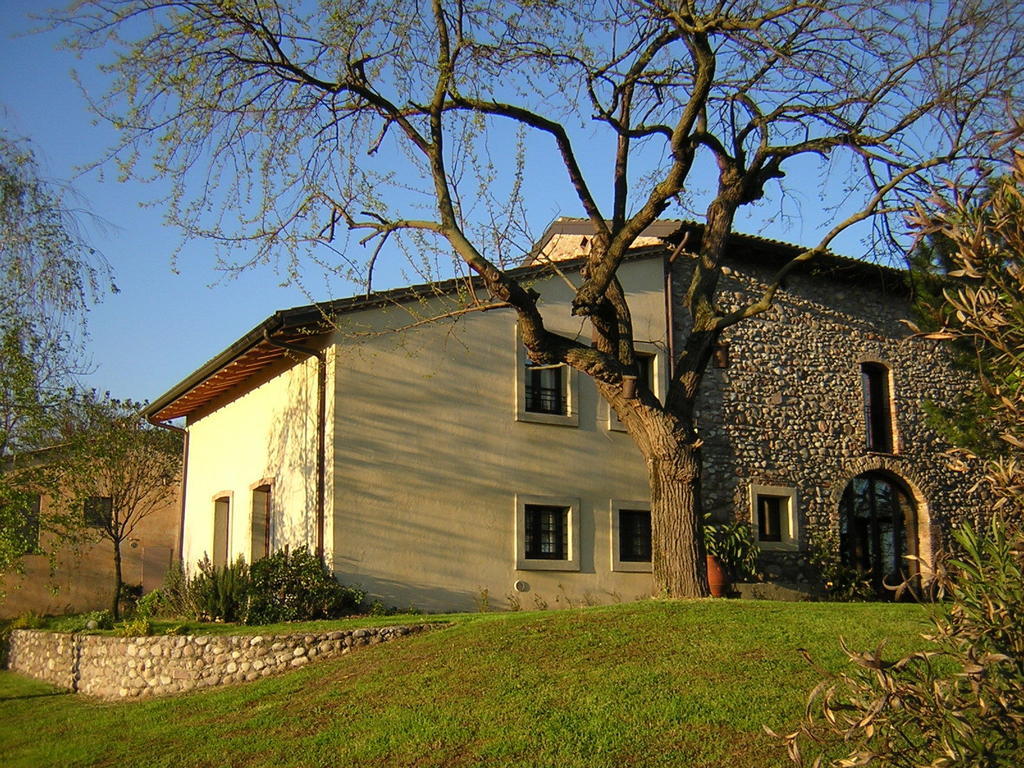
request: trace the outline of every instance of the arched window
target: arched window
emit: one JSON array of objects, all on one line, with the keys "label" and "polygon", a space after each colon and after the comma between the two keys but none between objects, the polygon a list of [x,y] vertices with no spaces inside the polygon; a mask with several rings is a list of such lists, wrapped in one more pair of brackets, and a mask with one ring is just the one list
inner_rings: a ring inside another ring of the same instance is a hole
[{"label": "arched window", "polygon": [[885,582],[894,587],[914,571],[913,561],[905,560],[906,556],[917,554],[917,518],[916,507],[908,490],[895,478],[880,472],[868,472],[852,479],[845,489],[840,505],[840,530],[841,554],[844,564],[857,569],[869,580],[880,595],[886,594]]},{"label": "arched window", "polygon": [[861,366],[866,432],[866,446],[869,451],[884,453],[893,453],[894,449],[889,370],[885,365],[873,362],[864,362]]}]

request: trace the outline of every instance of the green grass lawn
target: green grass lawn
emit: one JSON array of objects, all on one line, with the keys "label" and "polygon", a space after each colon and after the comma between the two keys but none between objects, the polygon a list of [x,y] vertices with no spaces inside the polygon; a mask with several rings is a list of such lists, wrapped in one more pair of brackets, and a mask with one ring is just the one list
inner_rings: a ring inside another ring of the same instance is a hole
[{"label": "green grass lawn", "polygon": [[853,647],[872,648],[885,638],[893,654],[921,645],[924,611],[914,605],[709,601],[655,601],[579,610],[462,616],[448,628],[382,645],[251,684],[143,702],[105,704],[61,692],[8,672],[0,672],[0,761],[5,766],[340,766],[547,766],[592,768],[630,766],[761,768],[789,765],[782,750],[762,731],[762,724],[784,731],[801,717],[806,693],[818,680],[797,650],[804,647],[820,664],[836,670],[846,663],[836,640],[842,634]]}]

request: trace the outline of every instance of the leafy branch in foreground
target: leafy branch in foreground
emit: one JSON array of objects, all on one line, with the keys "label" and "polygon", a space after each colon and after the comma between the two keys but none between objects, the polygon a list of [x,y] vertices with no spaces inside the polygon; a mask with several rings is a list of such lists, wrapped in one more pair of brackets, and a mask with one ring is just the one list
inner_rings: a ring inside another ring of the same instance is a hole
[{"label": "leafy branch in foreground", "polygon": [[[783,738],[795,764],[807,765],[801,742],[807,742],[818,753],[810,764],[846,767],[872,765],[902,768],[961,766],[1017,766],[1024,757],[1024,541],[1018,529],[995,519],[981,532],[968,527],[953,533],[962,554],[948,561],[946,572],[939,576],[947,602],[931,606],[933,629],[924,637],[935,646],[892,661],[884,659],[882,648],[860,653],[841,645],[855,669],[827,678],[811,692],[801,728]],[[838,741],[843,743],[844,756],[827,759]]]},{"label": "leafy branch in foreground", "polygon": [[79,524],[76,519],[39,503],[40,495],[51,491],[38,469],[44,462],[38,451],[61,443],[67,416],[74,403],[73,380],[80,371],[78,353],[87,308],[107,289],[115,291],[106,262],[84,241],[76,212],[70,205],[67,188],[45,179],[30,141],[15,136],[0,126],[0,575],[21,569],[24,554],[47,554],[55,565],[55,548],[74,541]]}]

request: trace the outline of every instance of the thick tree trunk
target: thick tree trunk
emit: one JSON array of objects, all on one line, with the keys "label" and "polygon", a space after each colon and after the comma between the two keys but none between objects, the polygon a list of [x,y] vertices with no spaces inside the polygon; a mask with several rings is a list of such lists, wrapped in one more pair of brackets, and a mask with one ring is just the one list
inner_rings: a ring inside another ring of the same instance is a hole
[{"label": "thick tree trunk", "polygon": [[114,588],[111,606],[111,612],[114,620],[120,620],[119,604],[122,588],[122,567],[120,547],[120,541],[113,540],[114,556]]},{"label": "thick tree trunk", "polygon": [[702,526],[703,510],[701,491],[701,459],[700,442],[694,430],[677,416],[666,411],[650,392],[640,392],[637,399],[625,400],[620,389],[597,382],[599,389],[613,406],[643,455],[648,471],[651,508],[652,553],[654,584],[657,593],[670,598],[696,598],[709,596]]},{"label": "thick tree trunk", "polygon": [[682,598],[708,597],[709,593],[702,528],[702,514],[699,448],[680,446],[677,455],[666,458],[654,458],[647,461],[651,496],[653,572],[656,589],[667,597]]}]

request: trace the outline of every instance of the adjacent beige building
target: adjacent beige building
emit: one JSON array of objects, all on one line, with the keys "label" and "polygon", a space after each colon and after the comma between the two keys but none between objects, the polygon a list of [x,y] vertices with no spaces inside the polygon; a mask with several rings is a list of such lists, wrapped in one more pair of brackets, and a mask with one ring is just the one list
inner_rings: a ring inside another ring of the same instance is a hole
[{"label": "adjacent beige building", "polygon": [[[28,554],[21,559],[22,573],[8,573],[0,579],[0,589],[5,595],[0,602],[0,618],[8,618],[31,612],[42,615],[57,615],[106,609],[110,607],[114,581],[113,547],[107,539],[99,539],[98,533],[90,536],[88,526],[85,531],[85,541],[78,547],[65,546],[57,551],[55,561],[42,554]],[[156,509],[140,521],[130,537],[122,544],[122,576],[124,585],[142,588],[146,592],[161,586],[173,558],[177,556],[181,507],[178,493],[170,493]],[[45,495],[37,500],[44,518],[51,500]],[[48,549],[44,540],[42,549]]]}]

